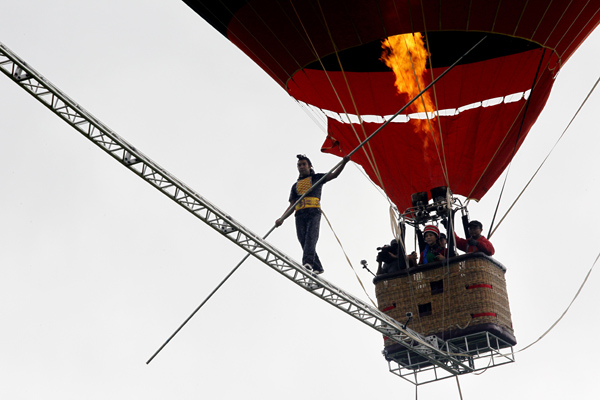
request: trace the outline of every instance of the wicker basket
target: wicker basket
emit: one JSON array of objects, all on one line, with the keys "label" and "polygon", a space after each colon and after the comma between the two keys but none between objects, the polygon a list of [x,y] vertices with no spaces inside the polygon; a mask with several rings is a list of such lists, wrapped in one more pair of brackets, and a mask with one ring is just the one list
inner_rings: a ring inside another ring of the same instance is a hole
[{"label": "wicker basket", "polygon": [[[407,327],[427,336],[435,335],[443,339],[449,339],[487,330],[512,345],[516,344],[511,318],[504,274],[507,269],[492,258],[479,253],[473,253],[452,258],[449,264],[438,262],[420,266],[391,274],[377,276],[374,280],[379,309],[403,324],[407,319],[407,313],[411,312],[413,316]],[[388,339],[384,338],[386,348],[395,344]]]}]

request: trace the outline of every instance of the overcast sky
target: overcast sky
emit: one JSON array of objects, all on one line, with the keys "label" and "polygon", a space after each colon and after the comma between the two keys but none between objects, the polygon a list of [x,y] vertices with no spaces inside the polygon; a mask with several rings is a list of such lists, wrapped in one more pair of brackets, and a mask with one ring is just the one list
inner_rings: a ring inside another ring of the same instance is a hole
[{"label": "overcast sky", "polygon": [[[242,251],[103,153],[2,74],[0,78],[0,269],[0,397],[8,399],[202,399],[414,398],[414,386],[389,373],[382,355],[382,337],[376,332],[296,286],[256,260],[248,261],[149,366],[144,363],[244,255]],[[166,169],[255,232],[264,235],[286,208],[289,188],[296,177],[295,153],[308,153],[318,171],[326,171],[340,160],[318,152],[325,134],[302,108],[243,54],[180,1],[109,0],[104,2],[1,0],[0,40],[69,96]],[[518,350],[538,338],[565,310],[600,250],[598,205],[598,96],[595,92],[544,168],[493,237],[497,259],[504,264]],[[549,398],[596,398],[599,351],[596,341],[600,282],[596,271],[566,317],[543,341],[516,356],[518,362],[459,379],[464,399]],[[599,32],[591,36],[562,69],[548,104],[513,163],[499,212],[503,215],[562,132],[596,80],[600,38]],[[323,206],[356,269],[363,258],[375,266],[375,249],[391,239],[387,202],[355,165],[350,165],[342,175],[323,189]],[[367,301],[330,229],[323,222],[318,250],[330,281]],[[268,239],[298,261],[301,255],[291,218]],[[419,399],[460,399],[455,379],[419,387]],[[471,214],[488,228],[499,196],[502,178],[479,204],[472,204]],[[374,298],[370,275],[363,270],[358,273]]]}]

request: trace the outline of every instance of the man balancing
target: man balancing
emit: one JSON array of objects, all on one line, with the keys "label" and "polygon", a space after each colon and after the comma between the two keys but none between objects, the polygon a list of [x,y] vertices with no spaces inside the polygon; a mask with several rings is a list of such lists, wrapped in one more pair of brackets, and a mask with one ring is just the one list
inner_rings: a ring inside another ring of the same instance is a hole
[{"label": "man balancing", "polygon": [[276,227],[281,226],[285,219],[291,214],[290,210],[302,195],[309,192],[295,207],[295,215],[297,236],[303,250],[303,255],[302,262],[305,268],[312,271],[316,274],[320,274],[324,272],[322,265],[316,252],[316,245],[318,240],[321,216],[320,203],[322,184],[330,181],[338,177],[350,159],[349,155],[344,157],[342,163],[323,180],[318,186],[313,186],[327,174],[315,173],[310,159],[304,155],[297,155],[298,160],[297,167],[299,174],[297,182],[292,186],[289,198],[290,205],[281,217],[274,222]]}]

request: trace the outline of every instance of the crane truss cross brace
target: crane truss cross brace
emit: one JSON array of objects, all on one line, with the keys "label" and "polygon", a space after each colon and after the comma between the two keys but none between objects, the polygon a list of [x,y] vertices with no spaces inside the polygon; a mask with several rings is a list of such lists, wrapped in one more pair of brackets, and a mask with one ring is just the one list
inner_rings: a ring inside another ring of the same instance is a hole
[{"label": "crane truss cross brace", "polygon": [[343,291],[324,279],[313,275],[298,263],[249,230],[195,192],[128,143],[100,121],[68,97],[0,42],[0,70],[49,109],[112,157],[185,209],[253,256],[304,289],[405,347],[410,353],[427,360],[428,364],[449,376],[469,373],[476,370],[469,361],[469,357],[459,354],[462,348],[447,344],[434,348],[419,334],[403,327],[395,320],[359,299]]}]

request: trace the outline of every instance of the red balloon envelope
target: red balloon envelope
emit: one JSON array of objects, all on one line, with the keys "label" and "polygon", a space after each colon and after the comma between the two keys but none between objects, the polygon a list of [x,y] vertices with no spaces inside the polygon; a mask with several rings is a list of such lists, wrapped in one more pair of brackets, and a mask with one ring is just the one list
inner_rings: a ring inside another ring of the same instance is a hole
[{"label": "red balloon envelope", "polygon": [[[448,185],[453,193],[480,200],[509,163],[543,108],[550,93],[556,73],[600,21],[600,1],[492,0],[476,2],[470,0],[414,1],[388,0],[299,0],[282,2],[274,0],[203,1],[183,0],[193,9],[256,62],[294,98],[324,110],[328,115],[328,134],[322,150],[340,156],[347,154],[381,125],[383,118],[395,113],[410,100],[408,95],[398,94],[394,85],[395,75],[381,60],[381,40],[395,35],[421,32],[430,53],[426,83],[430,83],[484,36],[485,40],[429,90],[439,116],[431,120],[431,127],[424,128],[414,108],[407,109],[406,115],[384,127],[354,158],[402,211],[411,205],[410,194]],[[353,121],[364,123],[348,123],[347,113]]]}]

